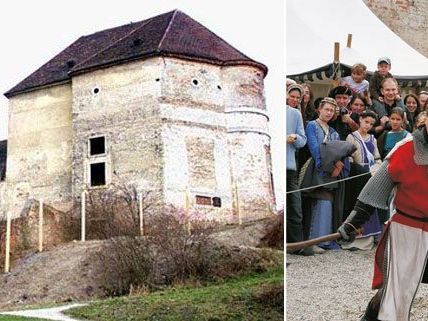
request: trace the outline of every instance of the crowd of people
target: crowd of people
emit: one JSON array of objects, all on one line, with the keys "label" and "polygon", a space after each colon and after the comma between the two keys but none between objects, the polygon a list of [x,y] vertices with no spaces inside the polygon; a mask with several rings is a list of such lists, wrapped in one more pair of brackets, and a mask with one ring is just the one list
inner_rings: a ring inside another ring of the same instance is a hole
[{"label": "crowd of people", "polygon": [[[330,90],[327,97],[315,98],[310,85],[306,83],[299,84],[287,79],[286,135],[287,189],[286,205],[287,243],[292,243],[333,233],[341,226],[356,204],[358,196],[370,178],[379,168],[382,162],[398,143],[410,136],[419,127],[423,126],[427,118],[428,92],[422,90],[416,94],[410,93],[402,97],[398,83],[391,73],[391,60],[387,57],[383,57],[378,60],[377,69],[368,82],[366,78],[366,65],[357,62],[351,69],[351,75],[341,79],[340,84]],[[362,226],[363,233],[350,243],[341,245],[334,241],[326,242],[296,251],[291,254],[310,256],[316,254],[321,254],[330,249],[362,250],[371,249],[378,240],[385,222],[389,220],[389,211],[381,208],[372,208],[370,217]]]}]

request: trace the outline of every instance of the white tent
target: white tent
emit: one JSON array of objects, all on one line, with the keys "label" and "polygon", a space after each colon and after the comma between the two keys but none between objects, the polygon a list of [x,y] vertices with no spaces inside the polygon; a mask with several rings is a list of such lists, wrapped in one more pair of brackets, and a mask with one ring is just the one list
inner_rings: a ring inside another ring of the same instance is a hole
[{"label": "white tent", "polygon": [[[377,69],[378,58],[385,56],[390,58],[392,67],[391,72],[398,81],[402,87],[426,87],[428,78],[428,59],[407,44],[378,19],[362,0],[286,0],[286,69],[287,77],[302,81],[309,81],[320,82],[333,78],[333,70],[340,70],[342,74],[349,74],[351,66],[359,61],[368,67],[369,75]],[[334,65],[334,42],[340,42],[340,64]],[[352,34],[351,48],[347,47],[348,34]]]}]

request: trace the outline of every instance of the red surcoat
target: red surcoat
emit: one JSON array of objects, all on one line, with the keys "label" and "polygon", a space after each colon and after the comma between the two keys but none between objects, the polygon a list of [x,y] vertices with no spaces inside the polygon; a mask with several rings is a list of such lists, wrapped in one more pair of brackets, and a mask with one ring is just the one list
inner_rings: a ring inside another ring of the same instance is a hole
[{"label": "red surcoat", "polygon": [[[422,218],[428,218],[428,166],[416,164],[414,158],[415,153],[414,148],[413,139],[407,140],[398,143],[398,144],[388,157],[388,164],[387,171],[391,179],[396,185],[396,192],[394,202],[395,208],[411,216]],[[375,289],[382,287],[384,277],[382,269],[384,257],[384,251],[386,244],[386,240],[388,233],[388,227],[387,227],[376,251],[374,274],[372,288]],[[416,220],[397,213],[391,217],[391,221],[420,229],[424,231],[428,232],[428,222]]]},{"label": "red surcoat", "polygon": [[[414,148],[413,139],[402,144],[390,155],[388,165],[388,174],[395,183],[397,188],[394,201],[395,207],[403,212],[415,217],[428,217],[428,166],[424,165],[417,165],[414,160]],[[428,231],[428,222],[423,222],[411,219],[401,215],[393,215],[392,220],[406,225],[416,227]]]}]

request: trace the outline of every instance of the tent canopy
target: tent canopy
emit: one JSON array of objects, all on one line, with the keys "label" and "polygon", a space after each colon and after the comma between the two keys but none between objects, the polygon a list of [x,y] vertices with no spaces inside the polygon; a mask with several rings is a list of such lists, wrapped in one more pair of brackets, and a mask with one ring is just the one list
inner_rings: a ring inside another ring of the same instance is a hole
[{"label": "tent canopy", "polygon": [[[350,73],[350,67],[357,62],[367,65],[369,75],[376,71],[378,58],[385,56],[391,58],[391,72],[403,87],[421,86],[426,88],[428,79],[428,59],[406,43],[377,18],[373,12],[360,0],[287,0],[286,5],[286,69],[287,77],[302,81],[319,81],[332,78],[335,70],[341,72],[342,76]],[[334,42],[340,42],[340,65],[334,65]],[[352,34],[351,48],[347,47],[348,34]]]}]

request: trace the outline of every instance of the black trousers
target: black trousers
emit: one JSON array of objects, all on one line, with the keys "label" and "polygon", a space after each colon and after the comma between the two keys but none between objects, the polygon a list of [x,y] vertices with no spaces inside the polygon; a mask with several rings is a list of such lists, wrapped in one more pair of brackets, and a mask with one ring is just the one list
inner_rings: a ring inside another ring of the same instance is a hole
[{"label": "black trousers", "polygon": [[[287,243],[298,242],[303,241],[302,211],[301,195],[299,191],[294,193],[287,193],[286,200],[286,213],[285,211],[287,225],[286,234]],[[293,170],[287,170],[286,183],[286,191],[289,192],[298,189],[298,176],[297,171]]]}]

